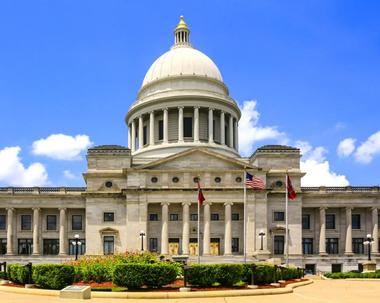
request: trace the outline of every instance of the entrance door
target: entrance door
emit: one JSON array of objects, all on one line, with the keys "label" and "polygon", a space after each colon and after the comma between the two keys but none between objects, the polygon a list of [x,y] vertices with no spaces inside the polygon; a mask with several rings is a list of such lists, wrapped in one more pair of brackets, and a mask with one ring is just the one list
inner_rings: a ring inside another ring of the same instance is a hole
[{"label": "entrance door", "polygon": [[172,255],[178,255],[179,253],[179,239],[177,238],[170,238],[169,241],[169,254]]},{"label": "entrance door", "polygon": [[189,252],[190,256],[197,256],[198,254],[198,247],[197,238],[190,238],[189,248]]},{"label": "entrance door", "polygon": [[215,256],[219,255],[220,249],[220,239],[218,238],[212,238],[210,242],[210,254]]},{"label": "entrance door", "polygon": [[315,264],[305,264],[305,274],[310,274],[314,275],[315,273]]},{"label": "entrance door", "polygon": [[332,264],[332,273],[338,272],[342,272],[342,264]]}]

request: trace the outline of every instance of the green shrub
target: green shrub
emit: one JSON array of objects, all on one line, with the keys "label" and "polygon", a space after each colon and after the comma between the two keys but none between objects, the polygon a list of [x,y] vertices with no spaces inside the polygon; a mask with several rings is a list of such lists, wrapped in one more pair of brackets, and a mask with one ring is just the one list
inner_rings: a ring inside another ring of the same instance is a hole
[{"label": "green shrub", "polygon": [[254,284],[266,284],[276,282],[279,280],[278,275],[275,269],[275,266],[270,264],[259,264],[255,267],[254,276]]},{"label": "green shrub", "polygon": [[205,287],[210,287],[217,281],[216,276],[217,278],[217,265],[207,265],[195,264],[186,270],[186,278],[188,283],[194,286]]},{"label": "green shrub", "polygon": [[168,284],[176,280],[177,276],[177,271],[178,267],[174,264],[168,263],[164,264],[157,263],[153,264],[147,264],[142,267],[143,270],[146,270],[146,273],[144,277],[144,284],[150,287],[160,287]]},{"label": "green shrub", "polygon": [[51,289],[61,289],[69,285],[70,285],[74,282],[75,272],[73,265],[53,264],[44,264],[42,265],[37,265],[33,266],[33,282],[42,288]]},{"label": "green shrub", "polygon": [[28,281],[29,276],[29,272],[28,268],[21,264],[9,264],[7,267],[8,277],[10,281],[21,284],[26,284],[30,281]]},{"label": "green shrub", "polygon": [[0,279],[7,280],[7,272],[0,272]]},{"label": "green shrub", "polygon": [[240,264],[220,264],[216,266],[216,281],[219,283],[223,286],[231,287],[232,286],[243,279],[243,266]]},{"label": "green shrub", "polygon": [[100,283],[101,282],[111,281],[114,268],[109,264],[95,263],[91,263],[89,264],[85,264],[80,266],[80,272],[78,269],[77,274],[82,280],[86,282],[93,281]]},{"label": "green shrub", "polygon": [[362,273],[352,272],[345,272],[331,273],[327,273],[323,274],[328,278],[335,279],[341,279],[354,278],[358,279],[367,278],[373,279],[374,278],[379,278],[380,280],[380,272],[379,270],[375,272]]}]

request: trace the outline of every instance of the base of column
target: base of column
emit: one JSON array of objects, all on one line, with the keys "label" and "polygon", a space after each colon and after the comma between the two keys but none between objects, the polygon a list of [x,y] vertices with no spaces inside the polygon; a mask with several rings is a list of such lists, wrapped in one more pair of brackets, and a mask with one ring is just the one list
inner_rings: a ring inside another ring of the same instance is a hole
[{"label": "base of column", "polygon": [[6,253],[6,256],[15,256],[15,253]]},{"label": "base of column", "polygon": [[353,252],[346,252],[343,254],[347,257],[352,257],[354,255]]},{"label": "base of column", "polygon": [[[59,253],[59,256],[63,257],[67,257],[70,256],[66,253]],[[74,257],[75,257],[75,256],[74,255]]]},{"label": "base of column", "polygon": [[319,256],[324,257],[328,256],[329,255],[325,252],[321,252],[320,251]]},{"label": "base of column", "polygon": [[41,256],[41,254],[39,253],[32,253],[32,256]]},{"label": "base of column", "polygon": [[223,256],[232,256],[234,254],[230,253],[224,253]]}]

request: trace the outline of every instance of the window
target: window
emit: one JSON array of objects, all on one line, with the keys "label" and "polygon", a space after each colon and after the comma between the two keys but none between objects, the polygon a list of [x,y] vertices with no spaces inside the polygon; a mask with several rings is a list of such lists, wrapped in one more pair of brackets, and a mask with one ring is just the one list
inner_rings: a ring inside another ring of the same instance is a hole
[{"label": "window", "polygon": [[31,215],[21,215],[21,230],[31,230]]},{"label": "window", "polygon": [[147,126],[144,126],[143,129],[143,145],[146,145],[147,143]]},{"label": "window", "polygon": [[29,255],[32,253],[33,243],[32,239],[18,239],[18,254],[21,255]]},{"label": "window", "polygon": [[338,242],[338,238],[327,238],[326,241],[326,252],[329,254],[338,254],[339,252]]},{"label": "window", "polygon": [[313,254],[313,238],[303,238],[302,241],[303,254]]},{"label": "window", "polygon": [[239,213],[232,213],[232,220],[235,221],[239,221]]},{"label": "window", "polygon": [[178,221],[179,219],[179,215],[177,214],[170,214],[169,218],[171,222],[172,221]]},{"label": "window", "polygon": [[156,238],[149,238],[149,251],[154,252],[158,252],[158,239]]},{"label": "window", "polygon": [[232,253],[238,253],[239,251],[239,238],[232,238]]},{"label": "window", "polygon": [[59,251],[59,239],[43,239],[43,254],[46,255],[58,255]]},{"label": "window", "polygon": [[310,215],[308,214],[303,214],[302,217],[302,229],[307,230],[311,229],[310,228]]},{"label": "window", "polygon": [[229,127],[225,126],[225,140],[224,144],[227,145],[229,145],[229,135],[228,128]]},{"label": "window", "polygon": [[114,252],[114,236],[104,236],[103,241],[103,245],[104,255],[112,255]]},{"label": "window", "polygon": [[364,254],[364,243],[363,245],[364,239],[362,238],[353,238],[352,241],[352,245],[353,253],[358,254]]},{"label": "window", "polygon": [[82,230],[82,215],[72,215],[72,230]]},{"label": "window", "polygon": [[55,215],[47,215],[46,220],[47,218],[47,225],[46,229],[49,230],[56,230],[57,228],[57,216]]},{"label": "window", "polygon": [[274,238],[274,254],[283,254],[284,252],[284,238],[286,238],[282,235],[275,235]]},{"label": "window", "polygon": [[6,238],[2,238],[1,240],[0,238],[0,255],[3,255],[7,253],[7,240]]},{"label": "window", "polygon": [[275,211],[274,213],[274,217],[273,220],[276,221],[285,221],[285,213],[283,212],[279,212]]},{"label": "window", "polygon": [[360,229],[361,227],[360,214],[352,214],[352,229]]},{"label": "window", "polygon": [[193,221],[197,221],[198,219],[198,214],[194,213],[190,215],[190,220]]},{"label": "window", "polygon": [[326,223],[326,229],[335,229],[335,215],[333,214],[326,214],[326,220],[325,225]]},{"label": "window", "polygon": [[211,220],[214,221],[219,221],[219,214],[217,213],[212,213],[211,216]]},{"label": "window", "polygon": [[158,214],[154,213],[150,214],[149,215],[149,221],[158,221]]},{"label": "window", "polygon": [[163,120],[158,120],[158,140],[163,140]]},{"label": "window", "polygon": [[184,137],[191,137],[193,136],[192,131],[192,117],[184,117]]},{"label": "window", "polygon": [[114,213],[112,212],[105,212],[104,215],[104,222],[114,222]]},{"label": "window", "polygon": [[[85,239],[79,239],[79,241],[81,244],[82,245],[78,245],[78,255],[84,255],[86,250],[86,243]],[[75,239],[69,239],[69,255],[75,255],[76,249],[76,245],[73,245],[73,241],[75,244]]]},{"label": "window", "polygon": [[0,230],[5,230],[6,228],[6,215],[0,215]]},{"label": "window", "polygon": [[216,138],[216,122],[217,121],[213,120],[213,135],[214,141]]}]

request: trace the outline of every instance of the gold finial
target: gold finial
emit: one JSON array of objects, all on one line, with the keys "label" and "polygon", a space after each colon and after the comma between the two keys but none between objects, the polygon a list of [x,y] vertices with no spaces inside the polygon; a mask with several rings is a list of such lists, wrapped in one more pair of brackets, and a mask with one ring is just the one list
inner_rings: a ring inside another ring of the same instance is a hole
[{"label": "gold finial", "polygon": [[176,28],[176,30],[181,29],[189,29],[185,21],[184,22],[184,18],[181,14],[180,19],[180,20]]}]

